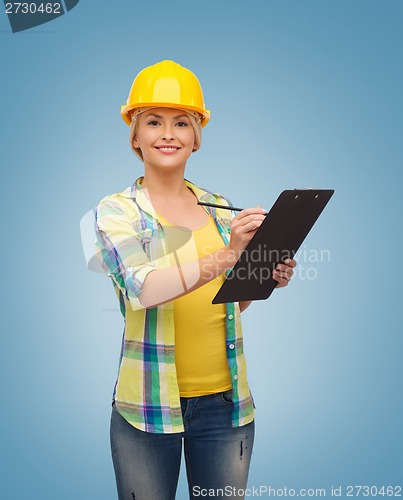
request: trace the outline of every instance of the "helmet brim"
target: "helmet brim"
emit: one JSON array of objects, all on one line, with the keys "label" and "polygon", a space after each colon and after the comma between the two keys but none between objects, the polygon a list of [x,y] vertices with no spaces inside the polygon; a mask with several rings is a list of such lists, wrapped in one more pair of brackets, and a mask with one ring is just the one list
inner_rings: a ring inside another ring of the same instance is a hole
[{"label": "helmet brim", "polygon": [[167,103],[162,103],[155,102],[151,103],[132,104],[121,107],[121,115],[124,121],[130,126],[132,119],[132,113],[134,109],[143,108],[154,108],[163,107],[177,109],[181,109],[195,112],[200,115],[201,121],[201,126],[203,127],[207,124],[210,119],[210,111],[206,110],[202,110],[199,108],[185,105],[181,104]]}]

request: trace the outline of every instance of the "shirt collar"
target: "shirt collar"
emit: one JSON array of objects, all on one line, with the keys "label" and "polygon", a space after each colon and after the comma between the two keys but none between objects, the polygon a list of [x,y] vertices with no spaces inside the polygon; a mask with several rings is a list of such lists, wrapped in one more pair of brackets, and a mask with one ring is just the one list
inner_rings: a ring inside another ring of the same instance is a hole
[{"label": "shirt collar", "polygon": [[[145,177],[139,177],[134,183],[132,187],[127,190],[126,191],[128,197],[135,199],[137,203],[143,211],[149,213],[152,217],[157,218],[157,215],[154,209],[150,200],[146,194],[147,190],[143,188],[141,184],[144,178]],[[191,182],[184,178],[187,187],[191,189],[199,201],[214,203],[216,201],[216,197],[211,193],[197,186]],[[212,210],[208,207],[204,207],[210,215],[214,215]]]}]

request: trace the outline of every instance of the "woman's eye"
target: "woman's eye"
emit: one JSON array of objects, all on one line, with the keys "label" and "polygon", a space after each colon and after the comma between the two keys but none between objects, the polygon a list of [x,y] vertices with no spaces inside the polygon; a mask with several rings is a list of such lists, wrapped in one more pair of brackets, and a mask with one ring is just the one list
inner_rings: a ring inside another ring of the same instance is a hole
[{"label": "woman's eye", "polygon": [[156,126],[160,123],[159,122],[155,120],[152,120],[148,122],[148,125],[155,126]]},{"label": "woman's eye", "polygon": [[188,123],[186,122],[179,122],[178,121],[177,126],[182,127],[187,127],[188,125]]}]

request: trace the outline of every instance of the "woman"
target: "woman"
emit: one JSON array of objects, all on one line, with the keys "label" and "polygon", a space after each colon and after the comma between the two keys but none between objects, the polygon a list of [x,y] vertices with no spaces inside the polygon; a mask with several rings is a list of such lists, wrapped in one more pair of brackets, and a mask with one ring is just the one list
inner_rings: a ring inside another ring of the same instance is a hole
[{"label": "woman", "polygon": [[[243,498],[243,490],[246,486],[254,436],[254,405],[248,385],[243,351],[240,312],[251,304],[246,302],[212,305],[212,299],[225,279],[225,273],[232,267],[264,219],[265,211],[259,206],[244,210],[234,217],[230,209],[199,206],[196,201],[231,206],[226,198],[195,186],[184,178],[187,159],[201,146],[201,129],[210,120],[199,82],[193,73],[172,61],[163,61],[140,72],[133,83],[126,106],[122,107],[122,116],[130,126],[130,145],[144,164],[144,176],[137,179],[132,187],[103,199],[97,207],[97,243],[101,250],[104,269],[112,279],[125,321],[125,325],[118,377],[113,395],[111,425],[111,446],[119,499],[154,500],[174,500],[179,474],[183,439],[190,498],[195,498],[212,489],[218,499],[230,490],[233,498]],[[296,262],[291,259],[273,273],[279,287],[288,285]]]}]

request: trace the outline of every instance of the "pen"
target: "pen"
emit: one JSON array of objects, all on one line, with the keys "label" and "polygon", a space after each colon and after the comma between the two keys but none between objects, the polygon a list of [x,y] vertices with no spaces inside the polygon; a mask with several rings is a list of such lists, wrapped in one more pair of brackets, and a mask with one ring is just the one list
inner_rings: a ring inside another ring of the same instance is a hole
[{"label": "pen", "polygon": [[[244,208],[240,208],[231,206],[225,206],[217,204],[198,201],[197,204],[199,205],[211,207],[216,208],[225,209],[235,211],[242,211],[243,209]],[[267,213],[266,213],[263,215],[267,215]]]}]

